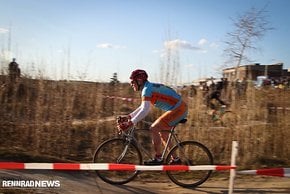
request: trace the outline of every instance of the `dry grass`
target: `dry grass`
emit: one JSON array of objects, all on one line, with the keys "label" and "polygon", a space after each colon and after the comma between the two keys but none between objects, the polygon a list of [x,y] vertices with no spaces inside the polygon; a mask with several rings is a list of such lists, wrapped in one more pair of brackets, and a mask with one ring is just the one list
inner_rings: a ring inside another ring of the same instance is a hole
[{"label": "dry grass", "polygon": [[[19,152],[37,155],[52,156],[57,158],[78,161],[90,161],[95,148],[104,140],[115,135],[115,122],[106,118],[117,115],[130,112],[139,105],[139,94],[133,93],[128,84],[111,85],[106,83],[99,83],[54,81],[22,79],[17,83],[9,84],[5,77],[1,77],[0,101],[1,105],[0,116],[0,149],[9,152]],[[189,121],[186,126],[178,129],[183,134],[182,139],[194,139],[203,143],[214,153],[215,163],[220,164],[229,164],[232,139],[239,141],[239,150],[238,163],[242,168],[272,166],[283,166],[290,165],[290,144],[289,115],[290,100],[290,90],[271,89],[271,88],[259,90],[249,86],[244,94],[238,95],[235,89],[230,90],[222,95],[231,105],[230,109],[239,116],[238,123],[231,127],[222,127],[211,122],[203,104],[202,93],[198,91],[196,95],[191,98],[189,90],[185,89],[182,92],[189,106]],[[159,115],[160,111],[154,110],[147,119],[152,120]],[[107,96],[129,97],[135,99],[131,102],[118,98],[111,98]],[[150,143],[149,138],[141,137],[144,142]],[[282,109],[276,109],[270,107],[282,107]]]}]

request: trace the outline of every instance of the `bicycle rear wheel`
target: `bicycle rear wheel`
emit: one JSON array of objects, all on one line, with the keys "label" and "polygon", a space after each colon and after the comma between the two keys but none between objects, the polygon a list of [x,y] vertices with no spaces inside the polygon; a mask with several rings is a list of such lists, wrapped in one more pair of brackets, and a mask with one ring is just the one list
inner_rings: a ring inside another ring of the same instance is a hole
[{"label": "bicycle rear wheel", "polygon": [[[130,142],[125,139],[121,138],[113,138],[115,139],[110,139],[104,142],[96,149],[93,160],[94,163],[110,163],[129,164],[133,164],[137,165],[142,163],[142,158],[141,154],[139,150],[134,143]],[[124,184],[129,182],[133,180],[137,175],[139,171],[123,171],[125,170],[120,171],[100,170],[95,171],[99,177],[104,181],[111,184]]]},{"label": "bicycle rear wheel", "polygon": [[[181,160],[181,165],[186,165],[190,166],[197,165],[212,165],[213,163],[213,157],[209,149],[202,144],[198,142],[192,141],[184,141],[179,144],[175,145],[170,151],[166,159],[166,163],[169,164],[170,160],[171,160],[172,156],[178,156]],[[189,187],[193,188],[198,186],[205,182],[210,176],[212,172],[211,170],[206,170],[204,171],[167,171],[167,174],[170,179],[176,184],[183,187]]]}]

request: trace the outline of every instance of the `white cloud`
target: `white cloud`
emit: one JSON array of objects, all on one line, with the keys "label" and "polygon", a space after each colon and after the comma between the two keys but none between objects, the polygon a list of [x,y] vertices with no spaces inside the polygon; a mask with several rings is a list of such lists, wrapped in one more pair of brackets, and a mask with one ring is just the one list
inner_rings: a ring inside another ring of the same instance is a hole
[{"label": "white cloud", "polygon": [[116,45],[108,43],[101,43],[103,44],[99,44],[98,43],[97,48],[110,49],[123,49],[127,47],[124,46]]},{"label": "white cloud", "polygon": [[179,48],[183,49],[196,50],[201,50],[201,48],[193,46],[192,44],[184,40],[176,39],[175,40],[167,41],[164,42],[164,43],[165,48],[175,49]]},{"label": "white cloud", "polygon": [[9,31],[9,30],[4,28],[0,28],[0,33],[8,33]]},{"label": "white cloud", "polygon": [[208,43],[207,39],[203,38],[198,41],[198,45],[202,46]]},{"label": "white cloud", "polygon": [[211,48],[216,48],[220,46],[216,43],[214,42],[213,41],[210,45]]},{"label": "white cloud", "polygon": [[[156,53],[160,53],[160,57],[162,58],[166,57],[169,53],[168,54],[168,49],[174,50],[177,49],[184,49],[196,51],[196,52],[204,54],[208,51],[200,47],[196,46],[195,46],[189,42],[184,40],[176,39],[175,40],[167,41],[164,42],[164,46],[165,48],[161,50],[155,50],[152,52]],[[206,39],[202,39],[204,43],[208,41]]]}]

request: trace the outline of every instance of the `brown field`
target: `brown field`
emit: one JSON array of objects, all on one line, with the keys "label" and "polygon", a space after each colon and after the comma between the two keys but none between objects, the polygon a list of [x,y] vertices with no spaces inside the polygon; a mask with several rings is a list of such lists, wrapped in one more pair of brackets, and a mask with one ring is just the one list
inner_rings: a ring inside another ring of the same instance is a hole
[{"label": "brown field", "polygon": [[[94,150],[103,140],[116,135],[114,116],[130,112],[140,104],[139,94],[133,93],[128,84],[117,84],[84,82],[35,80],[22,78],[16,83],[9,83],[3,75],[0,80],[0,152],[2,157],[10,160],[17,158],[24,162],[30,162],[44,159],[48,161],[53,160],[79,161],[86,162],[91,161]],[[290,98],[290,89],[278,89],[270,88],[256,89],[250,85],[243,89],[230,87],[223,93],[222,98],[230,104],[230,108],[238,117],[237,123],[223,128],[219,123],[213,123],[206,113],[201,91],[197,90],[196,95],[188,88],[184,88],[180,91],[189,106],[189,112],[188,121],[184,128],[179,127],[177,131],[182,131],[181,139],[194,139],[208,146],[214,155],[216,164],[230,164],[231,142],[236,139],[239,143],[239,152],[237,160],[240,169],[254,169],[260,167],[274,167],[290,165],[290,132],[289,128]],[[154,109],[146,119],[152,121],[161,113]],[[146,133],[139,139],[150,146],[150,140]],[[119,97],[131,98],[131,101]]]}]

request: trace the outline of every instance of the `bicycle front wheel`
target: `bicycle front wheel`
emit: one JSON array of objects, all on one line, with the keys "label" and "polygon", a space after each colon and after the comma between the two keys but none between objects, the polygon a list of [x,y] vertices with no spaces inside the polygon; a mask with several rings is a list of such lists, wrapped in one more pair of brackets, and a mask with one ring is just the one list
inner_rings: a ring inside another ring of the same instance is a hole
[{"label": "bicycle front wheel", "polygon": [[[166,162],[168,165],[172,157],[179,157],[181,161],[181,165],[186,165],[190,166],[197,165],[212,165],[213,163],[213,157],[211,153],[207,147],[202,144],[198,142],[192,141],[184,141],[179,144],[175,145],[170,151],[166,159]],[[189,187],[193,188],[198,186],[205,182],[210,176],[212,172],[211,170],[206,170],[204,171],[167,171],[167,174],[170,179],[176,184],[183,187]]]},{"label": "bicycle front wheel", "polygon": [[[110,139],[104,142],[96,149],[93,160],[94,163],[109,163],[128,164],[132,164],[136,165],[142,163],[142,158],[141,154],[139,150],[134,143],[130,142],[123,138],[113,138],[115,139]],[[139,171],[130,170],[126,171],[124,170],[120,171],[116,170],[117,171],[103,170],[97,170],[96,172],[99,177],[104,181],[111,184],[124,184],[129,182],[134,179],[137,175]]]}]

